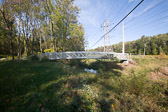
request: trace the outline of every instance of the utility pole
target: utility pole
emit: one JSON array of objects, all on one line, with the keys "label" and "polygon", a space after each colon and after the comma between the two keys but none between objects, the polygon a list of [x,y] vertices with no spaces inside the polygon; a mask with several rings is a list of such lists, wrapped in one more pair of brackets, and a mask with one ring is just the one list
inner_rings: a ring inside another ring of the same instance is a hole
[{"label": "utility pole", "polygon": [[109,39],[109,34],[105,35],[108,31],[109,33],[109,25],[110,27],[109,19],[106,19],[103,26],[100,27],[103,27],[104,31],[104,52],[106,52],[106,40],[108,43]]},{"label": "utility pole", "polygon": [[124,39],[124,21],[123,24],[123,39],[122,46],[122,50],[123,56],[125,52]]},{"label": "utility pole", "polygon": [[100,27],[103,27],[104,33],[104,53],[106,50],[105,44],[106,40],[106,34],[105,36],[106,32],[106,28],[105,30],[106,25],[106,21],[104,21],[104,25]]}]

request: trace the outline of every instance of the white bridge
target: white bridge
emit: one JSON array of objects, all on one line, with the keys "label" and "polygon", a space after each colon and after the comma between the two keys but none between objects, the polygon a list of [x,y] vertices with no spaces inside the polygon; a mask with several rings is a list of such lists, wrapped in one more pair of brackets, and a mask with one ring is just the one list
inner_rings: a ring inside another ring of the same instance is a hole
[{"label": "white bridge", "polygon": [[123,53],[107,52],[91,52],[85,51],[87,52],[83,51],[74,51],[72,52],[62,52],[46,53],[42,53],[41,55],[42,57],[46,57],[50,60],[65,59],[116,59],[123,60],[127,61],[129,58],[129,54],[127,53]]}]

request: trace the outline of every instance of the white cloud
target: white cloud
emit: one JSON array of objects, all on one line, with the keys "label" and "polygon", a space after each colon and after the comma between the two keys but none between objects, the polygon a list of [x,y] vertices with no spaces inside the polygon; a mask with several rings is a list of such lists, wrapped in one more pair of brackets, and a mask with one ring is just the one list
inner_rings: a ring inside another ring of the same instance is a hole
[{"label": "white cloud", "polygon": [[[93,5],[93,1],[94,0],[76,0],[75,2],[75,6],[76,4],[80,9],[81,7],[81,11],[79,15],[79,22],[81,22],[84,26],[86,25],[90,25],[92,27],[100,27],[99,18],[101,13],[99,12],[102,12],[97,9],[101,9],[105,7],[103,6],[105,5],[102,5],[100,0],[96,0],[95,4],[94,5],[95,6],[90,6]],[[104,10],[106,9],[102,9]]]},{"label": "white cloud", "polygon": [[79,8],[83,8],[89,6],[91,4],[91,0],[76,0],[75,3]]},{"label": "white cloud", "polygon": [[98,20],[96,16],[96,14],[95,14],[90,11],[90,12],[86,10],[85,10],[81,11],[81,13],[79,19],[83,24],[86,24],[96,27],[100,26]]},{"label": "white cloud", "polygon": [[96,7],[99,9],[103,9],[101,10],[107,11],[107,8],[105,4],[103,3],[105,3],[104,0],[97,0],[96,5]]},{"label": "white cloud", "polygon": [[143,11],[136,15],[135,16],[135,17],[140,16],[155,6],[157,4],[152,4],[150,5],[143,10]]},{"label": "white cloud", "polygon": [[144,11],[143,9],[139,14],[133,16],[133,17],[137,17],[140,16],[148,11],[160,3],[164,1],[159,2],[161,1],[158,2],[158,0],[153,0],[153,2],[151,2],[145,9],[144,7]]},{"label": "white cloud", "polygon": [[[144,6],[144,9],[141,12],[138,12],[138,13],[137,12],[135,13],[135,12],[132,13],[128,16],[127,21],[130,21],[132,19],[140,16],[152,9],[151,8],[155,7],[156,5],[158,5],[159,3],[163,2],[163,0],[154,0],[151,2],[149,4],[147,3],[146,4],[148,4],[146,7]],[[143,1],[145,2],[149,0]],[[131,1],[131,0],[130,0]],[[145,3],[144,4],[145,4]]]}]

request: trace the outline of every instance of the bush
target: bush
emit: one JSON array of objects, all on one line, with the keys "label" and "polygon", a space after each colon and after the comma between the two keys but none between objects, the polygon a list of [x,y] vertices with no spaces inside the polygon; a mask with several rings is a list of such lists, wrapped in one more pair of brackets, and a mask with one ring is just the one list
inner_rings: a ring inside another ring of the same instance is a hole
[{"label": "bush", "polygon": [[0,55],[0,58],[7,58],[9,56],[5,55]]},{"label": "bush", "polygon": [[47,56],[42,56],[44,57],[40,58],[40,62],[44,62],[49,61]]},{"label": "bush", "polygon": [[33,56],[28,57],[28,61],[39,61],[39,56],[35,55],[31,55]]},{"label": "bush", "polygon": [[76,110],[81,111],[92,111],[90,112],[98,111],[99,109],[99,107],[95,101],[98,97],[98,94],[92,89],[90,85],[86,85],[84,84],[82,88],[78,90],[79,96],[80,96],[80,100],[78,101],[74,100],[76,101],[72,103],[73,108],[74,107],[75,107],[79,108]]},{"label": "bush", "polygon": [[54,52],[53,48],[49,48],[51,49],[45,49],[44,52],[46,53],[50,53]]},{"label": "bush", "polygon": [[162,51],[158,57],[160,59],[164,59],[168,56],[163,52]]},{"label": "bush", "polygon": [[76,60],[70,60],[69,63],[70,66],[75,66],[76,68],[80,67],[81,68],[86,68],[88,66],[86,64],[79,59],[74,59]]}]

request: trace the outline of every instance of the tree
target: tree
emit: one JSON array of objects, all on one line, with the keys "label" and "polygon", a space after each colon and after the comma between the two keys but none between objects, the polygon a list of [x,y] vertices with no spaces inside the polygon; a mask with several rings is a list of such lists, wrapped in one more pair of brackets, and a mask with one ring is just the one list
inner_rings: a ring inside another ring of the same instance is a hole
[{"label": "tree", "polygon": [[159,54],[163,53],[163,50],[160,45],[159,50]]},{"label": "tree", "polygon": [[[22,55],[27,55],[25,56],[31,55],[35,53],[42,52],[46,49],[53,49],[50,51],[67,51],[84,50],[84,29],[82,25],[78,23],[77,17],[80,11],[77,6],[74,5],[74,0],[45,0],[47,1],[39,0],[3,0],[1,5],[0,12],[0,33],[1,31],[0,38],[1,42],[0,43],[0,49],[3,51],[0,51],[0,55],[12,55],[13,59],[17,52],[18,59],[20,59]],[[10,39],[11,53],[8,46]]]},{"label": "tree", "polygon": [[11,0],[5,1],[7,0],[3,0],[1,6],[0,11],[1,15],[3,18],[3,20],[5,24],[3,25],[6,25],[9,33],[10,39],[9,37],[11,49],[12,58],[14,61],[14,48],[13,37],[14,39],[13,33],[13,29],[14,25],[13,27],[15,20],[13,13],[13,4]]},{"label": "tree", "polygon": [[157,55],[158,54],[157,50],[157,46],[153,41],[151,45],[152,45],[152,53],[153,55]]},{"label": "tree", "polygon": [[[51,16],[50,16],[52,19],[55,26],[54,27],[54,35],[56,40],[56,44],[58,48],[62,48],[63,51],[72,50],[78,50],[82,49],[81,46],[84,50],[84,30],[82,26],[83,25],[78,24],[77,21],[77,16],[79,12],[79,10],[77,6],[74,6],[74,0],[56,0],[56,6],[55,10]],[[78,49],[75,47],[73,46],[78,46]],[[71,47],[68,46],[71,44]]]},{"label": "tree", "polygon": [[[125,42],[125,52],[130,53],[138,54],[142,54],[142,53],[144,49],[144,43],[146,43],[146,54],[149,55],[156,55],[161,53],[159,52],[163,52],[167,54],[168,54],[168,35],[167,33],[165,34],[161,34],[153,36],[148,37],[142,36],[141,39],[135,40],[137,41]],[[119,43],[112,46],[114,46],[114,51],[117,52],[121,52],[122,45],[123,44]],[[98,48],[101,49],[102,49],[102,47]],[[97,48],[96,50],[98,50]]]}]

